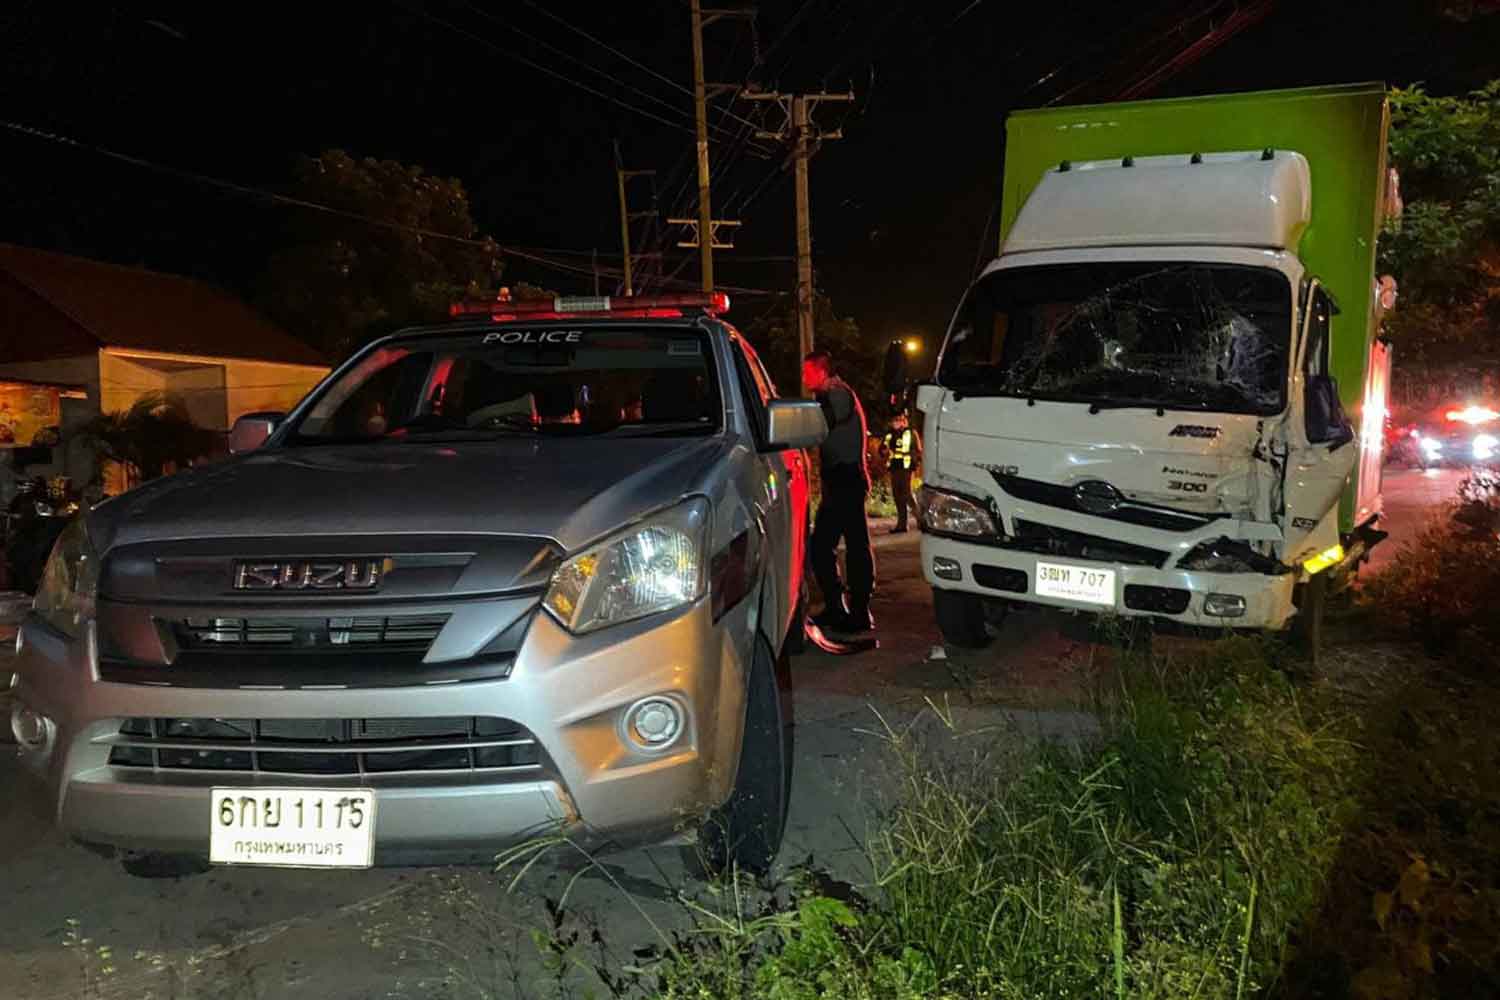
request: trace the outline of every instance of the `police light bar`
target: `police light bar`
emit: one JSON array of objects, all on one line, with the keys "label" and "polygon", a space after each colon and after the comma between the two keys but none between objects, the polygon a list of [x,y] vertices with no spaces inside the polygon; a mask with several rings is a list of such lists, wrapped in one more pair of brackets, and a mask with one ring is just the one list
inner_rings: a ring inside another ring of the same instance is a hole
[{"label": "police light bar", "polygon": [[680,317],[688,310],[698,310],[712,316],[729,311],[730,303],[727,293],[717,292],[650,296],[567,296],[518,302],[507,300],[457,302],[451,305],[449,311],[451,317],[488,316],[496,321],[571,318],[589,315],[600,315],[624,318],[659,318]]},{"label": "police light bar", "polygon": [[1500,412],[1485,407],[1474,405],[1470,405],[1461,410],[1451,410],[1446,413],[1446,420],[1454,422],[1462,422],[1471,425],[1476,425],[1490,422],[1500,418]]}]

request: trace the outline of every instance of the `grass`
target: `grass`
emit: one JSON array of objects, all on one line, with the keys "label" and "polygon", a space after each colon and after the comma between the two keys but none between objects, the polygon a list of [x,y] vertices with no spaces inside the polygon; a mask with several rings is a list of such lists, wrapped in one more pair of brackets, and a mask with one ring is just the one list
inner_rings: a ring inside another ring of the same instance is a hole
[{"label": "grass", "polygon": [[1367,1000],[1500,996],[1500,684],[1500,620],[1491,607],[1500,589],[1500,493],[1493,484],[1472,483],[1393,568],[1365,587],[1323,676],[1311,678],[1278,642],[1238,636],[1169,657],[1121,642],[1110,666],[1094,672],[1090,706],[1100,731],[1081,742],[1027,742],[960,731],[945,707],[932,703],[920,724],[875,723],[897,791],[865,844],[871,878],[859,887],[839,886],[805,866],[767,887],[732,876],[695,894],[680,894],[677,923],[655,923],[656,945],[624,963],[608,959],[598,930],[582,935],[562,906],[535,940],[559,996],[591,986],[613,996],[798,1000],[829,998],[1144,998],[1148,1000],[1345,997]]},{"label": "grass", "polygon": [[610,995],[797,1000],[818,998],[1247,997],[1261,994],[1279,979],[1297,923],[1320,901],[1326,874],[1338,855],[1355,767],[1346,718],[1312,706],[1279,669],[1279,646],[1232,638],[1172,663],[1140,651],[1122,653],[1117,668],[1101,675],[1092,698],[1102,731],[1084,743],[1036,742],[959,730],[945,708],[934,703],[918,725],[875,724],[899,787],[866,846],[872,878],[862,887],[833,887],[815,871],[799,868],[770,888],[731,877],[698,895],[680,895],[681,921],[656,933],[657,946],[627,966],[596,964],[569,951],[565,919],[538,939],[551,966],[592,967]]}]

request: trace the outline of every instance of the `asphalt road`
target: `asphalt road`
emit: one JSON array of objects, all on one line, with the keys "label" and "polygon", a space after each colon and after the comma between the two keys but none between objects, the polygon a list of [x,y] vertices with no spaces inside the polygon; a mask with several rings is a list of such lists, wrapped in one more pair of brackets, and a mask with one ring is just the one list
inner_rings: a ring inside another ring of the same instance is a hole
[{"label": "asphalt road", "polygon": [[[549,924],[543,900],[567,893],[571,908],[606,928],[616,966],[684,919],[681,893],[697,889],[690,851],[679,847],[619,852],[592,863],[559,854],[534,867],[515,891],[485,869],[330,872],[224,869],[178,878],[142,879],[68,842],[20,804],[17,770],[5,747],[0,747],[0,999],[126,997],[352,998],[531,994],[540,968],[529,931]],[[1030,614],[1008,624],[1004,641],[983,654],[957,655],[943,650],[932,621],[930,598],[918,572],[916,535],[888,536],[876,527],[881,587],[874,604],[882,647],[850,658],[807,653],[793,663],[796,744],[793,796],[783,864],[811,860],[832,878],[861,884],[871,877],[864,849],[868,823],[901,777],[884,734],[909,730],[941,752],[970,753],[987,742],[1079,734],[1092,724],[1080,710],[1076,670],[1100,650],[1062,637],[1052,614]],[[1432,507],[1452,495],[1459,473],[1390,471],[1385,488],[1389,541],[1373,554],[1377,569],[1413,537]],[[455,964],[480,981],[482,992],[459,992],[446,965]],[[91,939],[87,949],[68,945],[69,933]],[[939,713],[952,719],[953,731],[937,721]],[[433,959],[447,951],[453,963]]]},{"label": "asphalt road", "polygon": [[1454,496],[1459,485],[1467,474],[1467,470],[1451,469],[1413,470],[1387,468],[1382,487],[1385,510],[1380,527],[1390,533],[1390,537],[1372,551],[1367,571],[1377,571],[1397,557],[1403,547],[1414,539],[1435,509]]}]

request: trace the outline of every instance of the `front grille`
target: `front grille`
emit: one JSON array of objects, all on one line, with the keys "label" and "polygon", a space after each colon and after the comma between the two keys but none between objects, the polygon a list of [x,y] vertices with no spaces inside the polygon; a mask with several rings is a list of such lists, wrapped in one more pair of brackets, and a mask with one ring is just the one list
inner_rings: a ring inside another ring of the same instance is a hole
[{"label": "front grille", "polygon": [[184,649],[222,649],[228,647],[270,646],[289,646],[324,649],[330,652],[377,649],[426,651],[447,621],[448,614],[398,616],[357,616],[318,618],[284,617],[194,617],[173,621],[171,626],[180,647]]},{"label": "front grille", "polygon": [[1014,533],[1004,541],[1005,547],[1022,551],[1102,562],[1159,567],[1165,565],[1169,552],[1115,540],[1022,520],[1015,520]]},{"label": "front grille", "polygon": [[1199,515],[1126,500],[1115,510],[1102,513],[1087,511],[1079,505],[1071,487],[1063,485],[992,472],[994,479],[1007,494],[1017,499],[1083,514],[1160,530],[1187,531],[1199,528],[1215,519],[1216,515]]},{"label": "front grille", "polygon": [[1018,593],[1027,593],[1029,582],[1028,574],[1022,570],[979,564],[973,564],[972,571],[975,582],[982,586],[990,589]]},{"label": "front grille", "polygon": [[109,763],[115,767],[164,771],[196,771],[345,776],[385,775],[404,773],[506,771],[540,768],[540,747],[527,729],[509,720],[491,717],[449,717],[445,718],[296,719],[128,718],[112,741]]},{"label": "front grille", "polygon": [[1174,588],[1132,584],[1127,584],[1124,589],[1124,602],[1126,607],[1133,610],[1171,614],[1181,614],[1187,610],[1191,596],[1190,591]]}]

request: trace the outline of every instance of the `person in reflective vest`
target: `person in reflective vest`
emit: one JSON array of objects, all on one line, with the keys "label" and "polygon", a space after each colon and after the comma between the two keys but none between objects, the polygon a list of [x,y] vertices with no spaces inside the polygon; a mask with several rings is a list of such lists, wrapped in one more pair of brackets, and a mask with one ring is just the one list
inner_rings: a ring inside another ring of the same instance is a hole
[{"label": "person in reflective vest", "polygon": [[908,529],[908,512],[912,505],[912,481],[914,470],[919,466],[922,452],[919,435],[909,424],[907,414],[899,411],[893,418],[889,429],[882,439],[882,455],[887,460],[892,497],[897,511],[897,522],[891,533],[905,533]]}]

